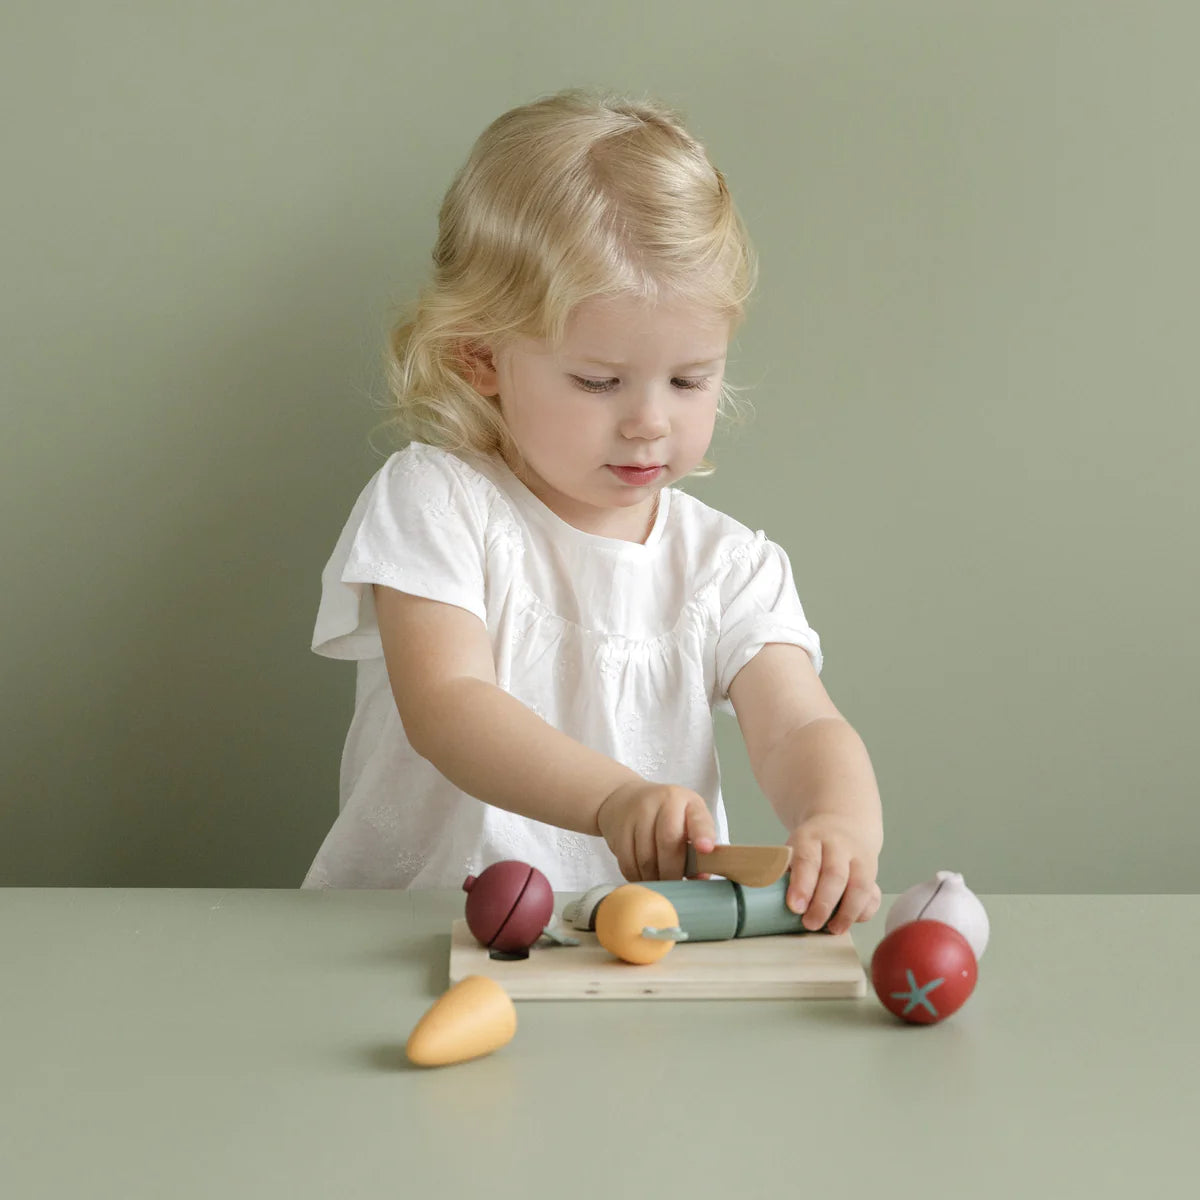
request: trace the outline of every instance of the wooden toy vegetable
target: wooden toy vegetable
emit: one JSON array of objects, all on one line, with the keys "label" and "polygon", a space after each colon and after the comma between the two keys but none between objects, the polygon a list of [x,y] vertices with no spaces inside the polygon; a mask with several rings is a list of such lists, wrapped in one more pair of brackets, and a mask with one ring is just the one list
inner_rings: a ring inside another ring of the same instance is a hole
[{"label": "wooden toy vegetable", "polygon": [[966,885],[961,874],[941,869],[932,880],[912,886],[894,901],[886,917],[885,932],[889,933],[903,924],[916,919],[939,920],[955,928],[968,940],[977,961],[981,960],[987,945],[990,929],[988,916],[982,902]]},{"label": "wooden toy vegetable", "polygon": [[428,1067],[457,1063],[488,1054],[508,1043],[515,1034],[517,1022],[515,1005],[499,983],[485,976],[473,975],[465,978],[445,992],[422,1017],[411,1033],[406,1045],[406,1056],[416,1065]]},{"label": "wooden toy vegetable", "polygon": [[676,941],[685,940],[688,935],[680,928],[675,908],[665,896],[649,888],[636,884],[627,884],[617,888],[604,897],[595,913],[595,929],[597,940],[606,950],[626,962],[643,965],[658,961],[672,949]]},{"label": "wooden toy vegetable", "polygon": [[941,921],[921,919],[902,924],[880,941],[872,957],[870,974],[873,987],[882,1004],[893,1014],[910,1023],[929,1024],[940,1022],[958,1010],[971,995],[977,980],[977,962],[969,943],[959,931]]},{"label": "wooden toy vegetable", "polygon": [[[792,912],[786,905],[786,896],[790,875],[786,875],[768,886],[746,887],[728,879],[651,881],[638,885],[662,894],[673,904],[679,924],[693,942],[793,933],[805,935],[811,933],[803,926],[803,916]],[[600,885],[564,906],[563,919],[576,929],[592,930],[601,904],[614,889],[609,885]]]},{"label": "wooden toy vegetable", "polygon": [[481,944],[497,952],[514,953],[526,950],[538,940],[553,915],[554,897],[550,884],[543,873],[526,863],[515,860],[506,860],[491,865],[478,876],[468,875],[462,889],[468,893],[464,915],[472,933]]}]

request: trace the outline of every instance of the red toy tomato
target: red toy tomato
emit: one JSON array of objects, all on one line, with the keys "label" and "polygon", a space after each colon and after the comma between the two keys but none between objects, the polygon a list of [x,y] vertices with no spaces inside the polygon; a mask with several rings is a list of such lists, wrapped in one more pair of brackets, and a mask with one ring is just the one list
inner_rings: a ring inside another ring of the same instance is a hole
[{"label": "red toy tomato", "polygon": [[885,1008],[905,1021],[922,1024],[935,1024],[956,1012],[971,995],[977,980],[977,962],[969,943],[957,929],[940,921],[919,919],[897,927],[878,944],[870,962],[873,988]]}]

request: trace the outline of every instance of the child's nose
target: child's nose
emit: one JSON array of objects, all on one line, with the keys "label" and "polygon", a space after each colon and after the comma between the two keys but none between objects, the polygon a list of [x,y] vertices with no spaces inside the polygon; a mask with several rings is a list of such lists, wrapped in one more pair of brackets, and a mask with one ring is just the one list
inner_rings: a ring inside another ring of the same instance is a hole
[{"label": "child's nose", "polygon": [[634,398],[630,407],[623,416],[620,427],[622,435],[628,438],[637,438],[648,439],[664,436],[669,432],[670,424],[666,406],[653,391],[649,390]]}]

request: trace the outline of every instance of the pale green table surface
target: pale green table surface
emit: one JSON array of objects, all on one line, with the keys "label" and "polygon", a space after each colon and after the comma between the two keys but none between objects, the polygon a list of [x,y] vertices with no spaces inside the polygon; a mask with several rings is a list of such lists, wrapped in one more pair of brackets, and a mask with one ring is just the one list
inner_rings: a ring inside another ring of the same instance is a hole
[{"label": "pale green table surface", "polygon": [[[492,1057],[434,1071],[408,1067],[402,1049],[411,1027],[447,984],[448,922],[462,911],[462,893],[0,889],[0,1195],[4,1200],[231,1197],[354,1200],[358,1197],[661,1197],[1084,1198],[1200,1195],[1200,1053],[1195,998],[1200,989],[1200,896],[983,896],[993,927],[975,995],[945,1024],[903,1026],[873,997],[842,1001],[520,1001],[517,1037]],[[883,932],[882,913],[852,935],[865,964]]]}]

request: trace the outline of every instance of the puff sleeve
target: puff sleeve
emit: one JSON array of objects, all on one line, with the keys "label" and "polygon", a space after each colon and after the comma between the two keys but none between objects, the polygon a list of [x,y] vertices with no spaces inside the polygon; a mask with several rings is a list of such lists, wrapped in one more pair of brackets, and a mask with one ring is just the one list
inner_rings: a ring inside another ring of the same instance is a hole
[{"label": "puff sleeve", "polygon": [[809,624],[796,589],[789,559],[782,547],[769,541],[760,530],[752,541],[738,548],[721,584],[720,597],[721,611],[716,653],[717,708],[732,715],[734,711],[728,695],[729,686],[738,672],[765,645],[775,642],[799,645],[808,653],[819,674],[823,664],[819,635]]},{"label": "puff sleeve", "polygon": [[416,444],[391,456],[360,494],[322,573],[321,596],[311,649],[325,657],[356,660],[383,657],[371,584],[377,584],[460,607],[485,620],[485,514],[477,496],[472,495],[449,457]]}]

